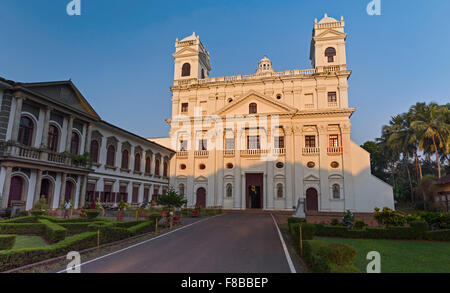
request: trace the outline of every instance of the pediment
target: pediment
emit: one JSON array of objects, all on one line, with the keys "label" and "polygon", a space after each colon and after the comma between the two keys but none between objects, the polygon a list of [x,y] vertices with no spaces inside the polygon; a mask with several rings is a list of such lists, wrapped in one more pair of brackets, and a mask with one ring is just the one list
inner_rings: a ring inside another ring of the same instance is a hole
[{"label": "pediment", "polygon": [[52,82],[32,83],[24,83],[23,86],[28,89],[36,93],[44,96],[60,104],[64,105],[81,112],[95,119],[100,119],[99,115],[95,111],[92,107],[73,83],[69,79],[69,81]]},{"label": "pediment", "polygon": [[207,178],[203,176],[200,176],[196,178],[195,181],[196,182],[206,182],[207,180]]},{"label": "pediment", "polygon": [[327,178],[329,179],[333,179],[337,180],[340,179],[344,179],[344,177],[340,174],[332,174]]},{"label": "pediment", "polygon": [[181,176],[177,176],[176,179],[179,181],[186,181],[187,179],[187,177],[183,175],[179,175]]},{"label": "pediment", "polygon": [[256,103],[258,107],[257,114],[294,114],[298,110],[290,106],[272,98],[266,96],[256,91],[251,90],[243,96],[237,100],[230,103],[226,106],[219,110],[216,115],[220,116],[233,115],[249,115],[249,105],[252,103]]},{"label": "pediment", "polygon": [[304,178],[304,181],[319,181],[320,179],[320,178],[316,176],[311,174],[311,175],[308,176]]},{"label": "pediment", "polygon": [[314,37],[314,39],[320,39],[337,38],[346,38],[347,34],[344,33],[336,30],[330,29],[329,29]]},{"label": "pediment", "polygon": [[190,47],[186,47],[173,54],[173,57],[176,58],[185,57],[194,55],[198,55],[200,53],[194,49]]}]

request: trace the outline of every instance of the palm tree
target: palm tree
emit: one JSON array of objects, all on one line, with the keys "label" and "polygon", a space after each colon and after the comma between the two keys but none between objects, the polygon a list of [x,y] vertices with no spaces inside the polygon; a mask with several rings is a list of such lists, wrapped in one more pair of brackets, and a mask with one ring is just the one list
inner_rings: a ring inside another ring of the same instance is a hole
[{"label": "palm tree", "polygon": [[450,133],[450,124],[448,123],[449,111],[448,106],[440,106],[435,103],[430,103],[428,106],[423,103],[419,103],[414,106],[419,111],[415,111],[411,127],[416,133],[419,140],[419,150],[429,153],[434,151],[438,168],[438,178],[441,178],[441,168],[439,151],[445,148],[445,152],[447,151],[449,135]]}]

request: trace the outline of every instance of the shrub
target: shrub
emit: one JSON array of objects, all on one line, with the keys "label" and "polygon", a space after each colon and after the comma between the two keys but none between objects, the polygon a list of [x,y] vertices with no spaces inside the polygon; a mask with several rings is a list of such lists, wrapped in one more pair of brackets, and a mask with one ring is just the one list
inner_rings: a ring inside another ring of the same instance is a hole
[{"label": "shrub", "polygon": [[22,217],[10,219],[8,220],[0,221],[0,224],[13,223],[37,223],[37,218],[33,216],[25,216],[27,217]]},{"label": "shrub", "polygon": [[422,212],[412,215],[420,219],[424,220],[434,229],[446,229],[450,228],[450,213],[427,212],[426,212]]},{"label": "shrub", "polygon": [[56,243],[65,239],[67,234],[67,230],[63,227],[57,224],[51,222],[47,220],[42,219],[38,221],[46,226],[44,235],[46,239],[52,243]]},{"label": "shrub", "polygon": [[11,249],[14,246],[16,238],[16,235],[0,235],[0,250],[7,250]]},{"label": "shrub", "polygon": [[339,220],[335,218],[331,221],[331,225],[334,226],[339,226],[340,224]]},{"label": "shrub", "polygon": [[44,210],[32,210],[30,211],[32,215],[37,217],[40,216],[46,215],[48,213]]},{"label": "shrub", "polygon": [[363,229],[366,225],[363,219],[356,219],[354,225],[354,229],[358,229],[359,230]]},{"label": "shrub", "polygon": [[128,231],[133,235],[138,235],[151,232],[154,231],[154,221],[147,221],[136,225],[129,228],[128,227]]},{"label": "shrub", "polygon": [[450,241],[450,229],[444,229],[440,230],[430,231],[426,232],[425,237],[427,240],[438,241]]},{"label": "shrub", "polygon": [[86,216],[87,214],[87,219],[92,219],[97,218],[100,213],[100,211],[95,209],[93,210],[85,210]]},{"label": "shrub", "polygon": [[428,224],[426,221],[422,220],[414,220],[409,223],[410,227],[414,229],[416,232],[424,234],[428,229]]},{"label": "shrub", "polygon": [[159,213],[150,213],[148,216],[149,220],[158,221],[162,218],[162,215]]},{"label": "shrub", "polygon": [[385,206],[381,212],[379,208],[375,208],[375,212],[374,216],[380,226],[383,225],[387,227],[390,226],[404,226],[406,223],[406,218],[401,214],[386,207]]},{"label": "shrub", "polygon": [[129,228],[140,224],[146,221],[140,221],[123,222],[118,222],[113,224],[114,227]]},{"label": "shrub", "polygon": [[5,224],[1,223],[0,226],[0,234],[7,234],[28,235],[43,235],[45,232],[46,227],[44,224],[40,223],[7,223]]},{"label": "shrub", "polygon": [[312,240],[304,241],[304,259],[313,273],[342,273],[359,272],[357,268],[353,265],[356,252],[352,247],[343,244],[331,243],[326,243],[322,241]]},{"label": "shrub", "polygon": [[289,233],[291,233],[292,235],[291,226],[294,224],[301,223],[305,223],[306,221],[306,219],[294,217],[290,217],[287,219],[288,223]]},{"label": "shrub", "polygon": [[79,223],[59,223],[58,225],[65,228],[67,231],[67,235],[71,235],[70,236],[77,234],[83,233],[87,231],[88,231],[88,226],[92,223],[85,223],[81,222]]},{"label": "shrub", "polygon": [[315,224],[303,223],[297,223],[291,225],[291,234],[295,242],[297,248],[298,246],[299,248],[300,240],[300,226],[302,229],[302,239],[305,240],[311,240],[314,238],[315,234],[316,227]]}]

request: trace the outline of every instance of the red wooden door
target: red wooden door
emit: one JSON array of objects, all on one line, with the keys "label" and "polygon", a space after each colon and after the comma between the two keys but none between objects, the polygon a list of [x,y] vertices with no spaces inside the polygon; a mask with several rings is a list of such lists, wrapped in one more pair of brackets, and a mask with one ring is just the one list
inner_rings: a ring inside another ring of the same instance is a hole
[{"label": "red wooden door", "polygon": [[312,188],[311,188],[307,190],[306,195],[306,207],[307,211],[318,211],[318,194],[316,189]]},{"label": "red wooden door", "polygon": [[197,201],[196,205],[205,208],[206,206],[206,190],[203,188],[199,188],[197,191]]},{"label": "red wooden door", "polygon": [[22,196],[23,188],[23,180],[21,177],[17,176],[11,178],[11,182],[9,195],[8,206],[10,206],[12,201],[20,201]]}]

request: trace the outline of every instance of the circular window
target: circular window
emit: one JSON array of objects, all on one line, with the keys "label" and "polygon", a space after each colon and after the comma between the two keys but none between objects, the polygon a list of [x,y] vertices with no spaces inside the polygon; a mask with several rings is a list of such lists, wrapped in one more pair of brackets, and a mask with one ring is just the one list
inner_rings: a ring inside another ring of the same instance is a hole
[{"label": "circular window", "polygon": [[284,163],[280,162],[279,161],[276,165],[276,167],[280,169],[284,167]]},{"label": "circular window", "polygon": [[307,165],[308,168],[314,168],[316,164],[314,163],[316,162],[308,162]]},{"label": "circular window", "polygon": [[234,100],[230,98],[229,100],[228,98],[228,103],[232,103],[233,101]]},{"label": "circular window", "polygon": [[339,163],[337,162],[332,162],[331,165],[332,168],[338,168],[339,167]]},{"label": "circular window", "polygon": [[185,170],[187,168],[185,164],[181,164],[180,167],[181,170]]},{"label": "circular window", "polygon": [[226,165],[227,169],[233,169],[234,165],[231,163],[229,163]]},{"label": "circular window", "polygon": [[200,170],[202,170],[206,169],[206,165],[204,164],[200,164],[199,167]]},{"label": "circular window", "polygon": [[276,97],[277,100],[281,100],[282,97],[281,94],[278,94]]}]

